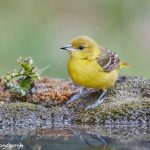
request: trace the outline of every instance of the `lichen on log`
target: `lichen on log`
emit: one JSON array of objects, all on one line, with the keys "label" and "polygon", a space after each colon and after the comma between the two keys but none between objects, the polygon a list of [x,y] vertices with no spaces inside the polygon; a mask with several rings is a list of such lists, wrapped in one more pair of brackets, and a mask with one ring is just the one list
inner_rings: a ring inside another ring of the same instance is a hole
[{"label": "lichen on log", "polygon": [[[62,121],[85,123],[93,123],[116,124],[146,124],[150,122],[150,80],[140,77],[121,77],[115,85],[115,86],[108,90],[104,102],[100,105],[92,109],[86,110],[85,109],[86,106],[94,102],[100,95],[100,91],[95,91],[91,92],[91,90],[87,89],[82,97],[74,103],[66,104],[70,97],[77,93],[79,89],[79,87],[73,84],[71,81],[55,79],[48,79],[46,76],[39,81],[35,82],[35,85],[31,91],[31,92],[24,96],[22,96],[16,93],[13,93],[4,87],[2,83],[0,86],[0,102],[1,100],[0,108],[0,121],[8,120],[9,123],[12,118],[18,122],[19,118],[22,120],[26,120],[26,124],[33,124],[34,119],[34,124],[39,124],[55,122],[64,122]],[[32,119],[29,119],[29,115]]]}]

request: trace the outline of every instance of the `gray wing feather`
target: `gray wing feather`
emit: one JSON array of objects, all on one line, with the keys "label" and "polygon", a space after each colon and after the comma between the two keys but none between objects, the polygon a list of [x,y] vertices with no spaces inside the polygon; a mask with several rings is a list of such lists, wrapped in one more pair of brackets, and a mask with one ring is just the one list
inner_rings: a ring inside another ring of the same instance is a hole
[{"label": "gray wing feather", "polygon": [[102,49],[101,54],[99,58],[97,58],[97,60],[98,64],[102,67],[105,72],[110,72],[114,70],[119,67],[120,62],[120,58],[119,58],[118,54],[109,49],[105,48],[103,48],[103,51]]}]

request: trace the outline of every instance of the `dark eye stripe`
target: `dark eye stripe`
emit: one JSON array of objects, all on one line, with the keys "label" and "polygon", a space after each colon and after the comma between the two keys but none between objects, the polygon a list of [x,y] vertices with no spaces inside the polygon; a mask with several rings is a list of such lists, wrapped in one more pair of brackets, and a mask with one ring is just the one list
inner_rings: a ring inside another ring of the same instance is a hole
[{"label": "dark eye stripe", "polygon": [[79,50],[81,50],[85,48],[83,46],[79,46]]}]

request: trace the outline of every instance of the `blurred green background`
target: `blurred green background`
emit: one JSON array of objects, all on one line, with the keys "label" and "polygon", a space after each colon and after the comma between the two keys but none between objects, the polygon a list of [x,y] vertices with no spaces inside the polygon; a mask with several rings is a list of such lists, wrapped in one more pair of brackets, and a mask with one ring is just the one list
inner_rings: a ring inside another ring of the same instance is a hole
[{"label": "blurred green background", "polygon": [[11,0],[0,0],[0,76],[13,71],[16,67],[16,59],[22,56],[30,56],[33,58],[35,65],[42,68],[50,64],[50,68],[42,74],[51,77],[64,78],[68,78],[66,66],[68,54],[59,48],[69,43],[72,38],[79,35],[87,35],[94,38],[97,42],[102,44],[109,48],[115,50],[120,55],[121,59],[128,61],[128,62],[132,68],[123,70],[121,74],[137,75],[146,77],[150,77],[150,0]]}]

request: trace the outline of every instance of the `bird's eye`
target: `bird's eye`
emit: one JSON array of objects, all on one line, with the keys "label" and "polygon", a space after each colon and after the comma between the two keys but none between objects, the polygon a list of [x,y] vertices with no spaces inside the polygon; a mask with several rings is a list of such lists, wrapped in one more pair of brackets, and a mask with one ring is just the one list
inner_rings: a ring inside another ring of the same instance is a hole
[{"label": "bird's eye", "polygon": [[84,46],[79,46],[79,50],[83,50],[84,48]]}]

